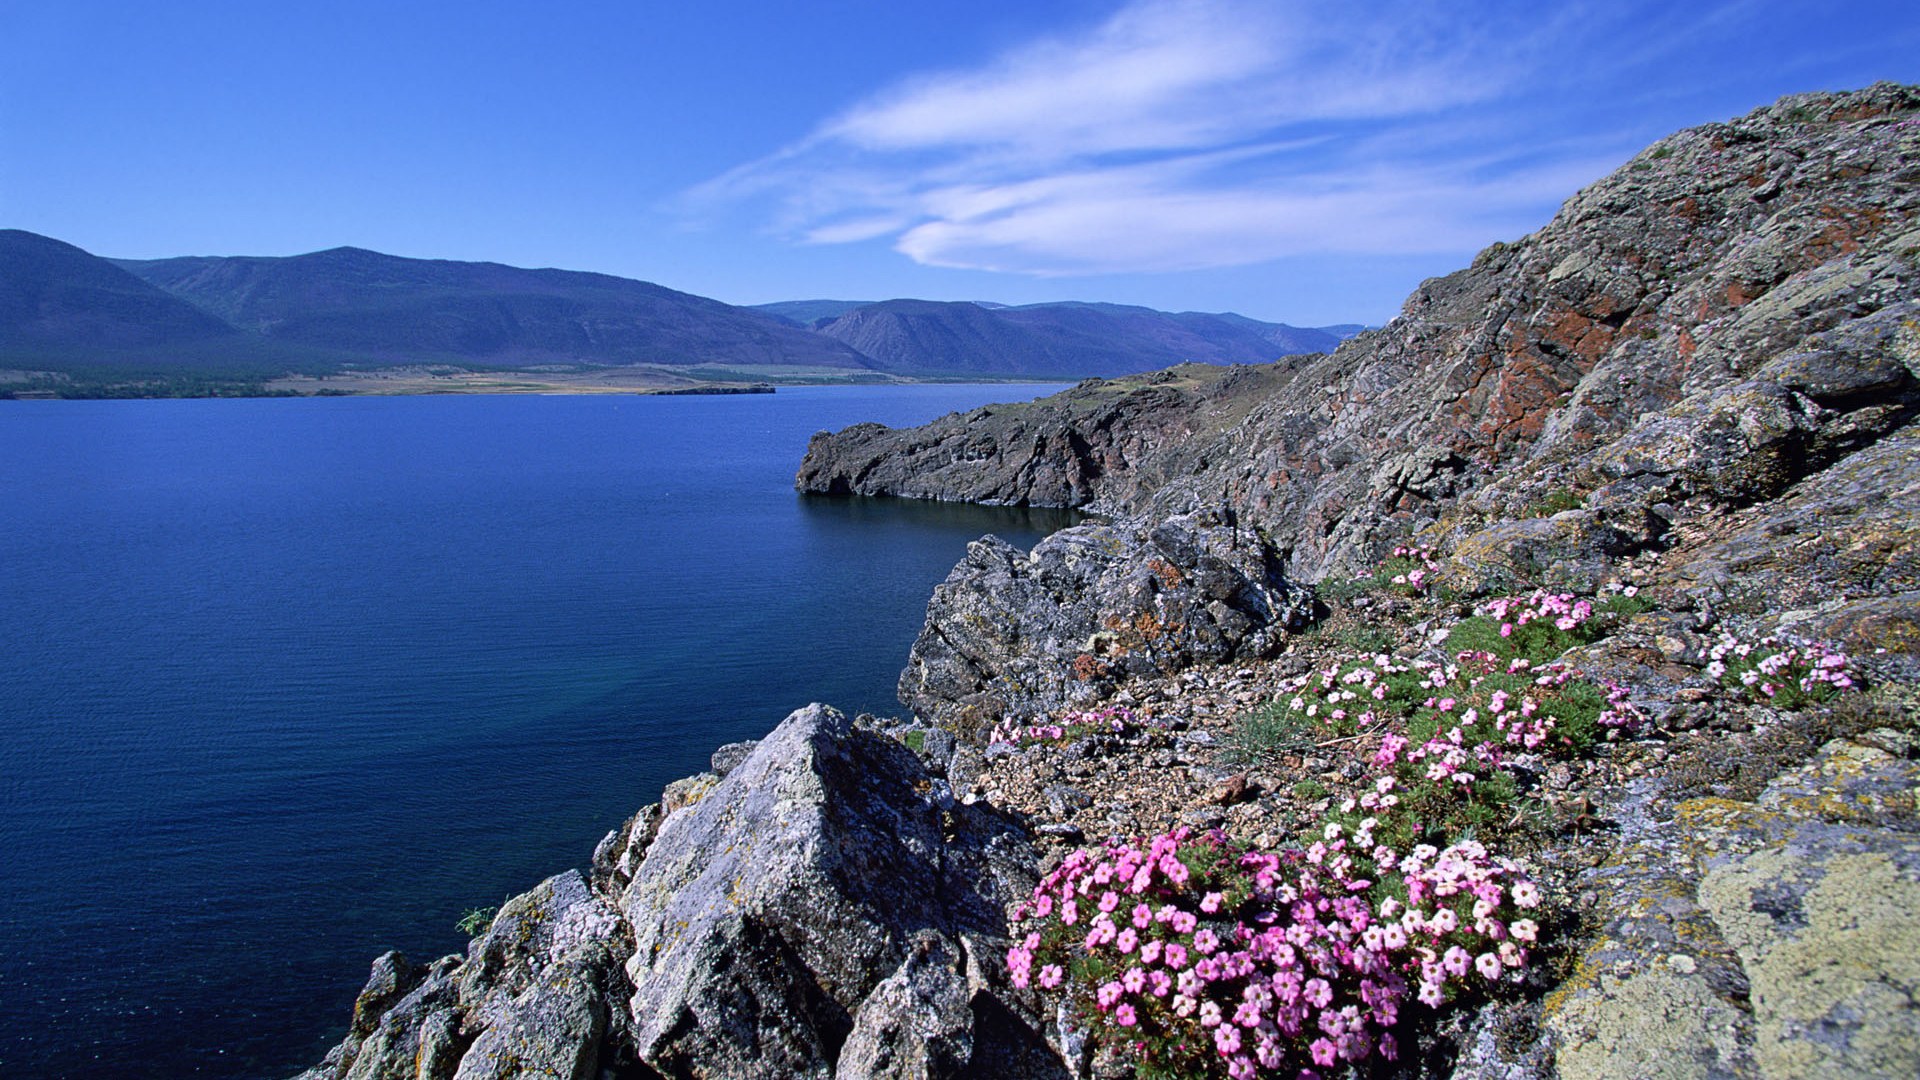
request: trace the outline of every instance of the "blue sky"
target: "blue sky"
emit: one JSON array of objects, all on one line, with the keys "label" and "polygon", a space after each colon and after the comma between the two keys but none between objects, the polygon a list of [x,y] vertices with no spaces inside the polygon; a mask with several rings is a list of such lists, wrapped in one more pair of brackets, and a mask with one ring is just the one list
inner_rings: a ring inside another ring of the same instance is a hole
[{"label": "blue sky", "polygon": [[292,254],[350,243],[396,254],[605,271],[742,304],[799,298],[1090,299],[1242,314],[1303,325],[1386,320],[1421,278],[1461,267],[1479,247],[1538,228],[1565,198],[1672,129],[1742,114],[1786,93],[1920,79],[1920,7],[1909,3],[1313,3],[1180,0],[689,2],[557,3],[113,3],[7,0],[0,20],[0,225],[46,233],[104,255]]}]

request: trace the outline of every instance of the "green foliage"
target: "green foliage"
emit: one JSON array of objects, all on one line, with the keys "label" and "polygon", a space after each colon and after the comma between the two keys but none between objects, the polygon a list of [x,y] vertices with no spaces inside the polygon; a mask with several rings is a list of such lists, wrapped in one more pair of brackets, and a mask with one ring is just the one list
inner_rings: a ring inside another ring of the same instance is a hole
[{"label": "green foliage", "polygon": [[1584,500],[1578,493],[1566,488],[1553,488],[1526,508],[1522,516],[1529,518],[1548,517],[1561,512],[1581,508],[1584,504]]},{"label": "green foliage", "polygon": [[1346,602],[1375,591],[1382,586],[1375,576],[1367,575],[1357,577],[1327,578],[1314,585],[1315,591],[1322,599],[1338,602]]},{"label": "green foliage", "polygon": [[1319,723],[1281,702],[1273,702],[1238,717],[1229,736],[1229,753],[1235,760],[1249,764],[1272,759],[1284,755],[1301,753],[1328,736]]},{"label": "green foliage", "polygon": [[456,924],[456,929],[469,937],[475,937],[489,929],[498,911],[498,907],[476,907],[465,911]]},{"label": "green foliage", "polygon": [[926,731],[915,729],[901,733],[900,739],[907,747],[917,753],[923,752],[925,748]]}]

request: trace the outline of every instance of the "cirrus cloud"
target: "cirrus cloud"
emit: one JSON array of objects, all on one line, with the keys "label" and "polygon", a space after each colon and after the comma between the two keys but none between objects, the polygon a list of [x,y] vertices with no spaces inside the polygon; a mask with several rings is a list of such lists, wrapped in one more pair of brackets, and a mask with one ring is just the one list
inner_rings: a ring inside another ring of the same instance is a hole
[{"label": "cirrus cloud", "polygon": [[1045,275],[1200,269],[1317,253],[1400,254],[1467,251],[1536,226],[1561,199],[1624,157],[1620,140],[1541,133],[1514,141],[1511,114],[1522,111],[1550,42],[1572,22],[1590,24],[1604,14],[1564,7],[1557,18],[1463,20],[1425,4],[1354,5],[1235,0],[1131,0],[1098,25],[1025,44],[972,69],[925,74],[883,89],[772,155],[732,170],[689,193],[688,202],[706,214],[745,207],[778,233],[808,244],[836,244],[889,239],[900,254],[926,265]]}]

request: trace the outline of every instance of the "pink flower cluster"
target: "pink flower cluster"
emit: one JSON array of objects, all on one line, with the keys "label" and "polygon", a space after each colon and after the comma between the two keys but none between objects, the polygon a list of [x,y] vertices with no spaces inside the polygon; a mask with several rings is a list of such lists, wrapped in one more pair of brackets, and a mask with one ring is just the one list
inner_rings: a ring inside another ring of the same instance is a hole
[{"label": "pink flower cluster", "polygon": [[1109,706],[1094,710],[1074,710],[1063,713],[1054,721],[1028,724],[1005,720],[995,725],[989,736],[989,742],[1006,742],[1018,745],[1043,741],[1058,741],[1091,733],[1121,733],[1135,721],[1134,713],[1122,706]]},{"label": "pink flower cluster", "polygon": [[1791,707],[1806,699],[1820,700],[1858,687],[1858,679],[1850,668],[1851,660],[1843,651],[1831,649],[1821,643],[1770,636],[1748,643],[1724,631],[1710,652],[1706,673],[1727,687],[1742,689],[1756,700]]},{"label": "pink flower cluster", "polygon": [[1555,628],[1563,632],[1572,632],[1592,618],[1594,611],[1592,602],[1569,593],[1552,593],[1545,590],[1537,590],[1528,596],[1500,598],[1485,604],[1485,613],[1501,623],[1501,637],[1511,637],[1517,629],[1536,621],[1550,621]]},{"label": "pink flower cluster", "polygon": [[1258,1075],[1319,1076],[1315,1070],[1399,1053],[1393,1031],[1409,996],[1430,1007],[1524,966],[1539,927],[1517,911],[1539,904],[1539,889],[1471,840],[1441,850],[1422,844],[1403,854],[1374,841],[1366,822],[1351,831],[1331,822],[1308,848],[1275,853],[1232,847],[1217,833],[1196,837],[1183,827],[1149,841],[1074,852],[1013,913],[1019,940],[1006,957],[1014,984],[1069,994],[1095,1037],[1117,1040],[1140,1053],[1140,1066],[1241,1080]]},{"label": "pink flower cluster", "polygon": [[1406,587],[1413,594],[1423,593],[1431,585],[1440,566],[1435,559],[1433,549],[1423,546],[1404,545],[1393,548],[1392,559],[1401,561],[1401,567],[1390,561],[1382,567],[1384,571],[1390,574],[1388,580],[1392,584]]}]

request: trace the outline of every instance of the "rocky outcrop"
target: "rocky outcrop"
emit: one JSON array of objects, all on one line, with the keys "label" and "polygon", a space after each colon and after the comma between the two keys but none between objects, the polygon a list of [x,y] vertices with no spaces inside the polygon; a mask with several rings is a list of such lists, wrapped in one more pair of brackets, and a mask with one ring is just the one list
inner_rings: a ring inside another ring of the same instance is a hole
[{"label": "rocky outcrop", "polygon": [[987,406],[941,418],[922,428],[899,431],[874,423],[857,424],[838,433],[821,432],[812,438],[795,483],[802,491],[831,495],[884,495],[993,504],[1076,507],[1117,514],[1149,500],[1152,491],[1176,476],[1203,471],[1208,464],[1200,443],[1243,421],[1254,404],[1284,388],[1300,358],[1289,358],[1272,365],[1226,368],[1190,364],[1120,380],[1089,379],[1061,394],[1027,403]]},{"label": "rocky outcrop", "polygon": [[[1424,283],[1389,326],[1351,339],[1331,354],[1224,372],[1194,370],[1084,385],[1052,402],[983,409],[898,433],[868,424],[813,440],[797,481],[802,490],[1073,506],[1158,519],[1227,501],[1276,547],[1289,574],[1306,581],[1367,565],[1402,537],[1449,516],[1462,528],[1522,518],[1545,498],[1613,485],[1600,516],[1640,518],[1670,499],[1661,477],[1732,502],[1764,498],[1909,420],[1914,380],[1885,358],[1912,320],[1896,309],[1919,291],[1920,89],[1883,84],[1854,94],[1799,96],[1733,121],[1672,135],[1575,197],[1538,233],[1484,250],[1469,269]],[[1646,542],[1665,522],[1601,520],[1614,548]],[[1749,436],[1775,447],[1734,469],[1720,468]],[[1845,357],[1834,383],[1824,382],[1832,360]]]},{"label": "rocky outcrop", "polygon": [[394,952],[381,956],[355,1006],[353,1025],[343,1043],[300,1080],[481,1080],[529,1075],[588,1080],[619,1056],[608,1048],[609,1025],[625,989],[619,965],[631,946],[615,911],[606,899],[592,892],[578,871],[568,871],[509,901],[463,956],[448,956],[423,969]]},{"label": "rocky outcrop", "polygon": [[[635,987],[630,1006],[639,1058],[669,1076],[784,1077],[831,1075],[845,1040],[858,1029],[868,1055],[889,1031],[888,1059],[930,1055],[939,1061],[956,1056],[952,1000],[942,1005],[936,1048],[896,1045],[918,1030],[855,1025],[863,1002],[884,982],[930,985],[902,965],[928,966],[930,954],[952,957],[992,950],[1004,935],[1003,908],[1031,887],[1031,859],[1018,832],[979,809],[958,807],[909,750],[892,739],[856,729],[838,712],[816,705],[791,716],[700,802],[666,818],[626,892],[623,905],[636,945],[626,970]],[[953,990],[965,1015],[979,986]]]},{"label": "rocky outcrop", "polygon": [[1308,593],[1284,581],[1276,554],[1255,532],[1233,525],[1231,516],[1209,511],[1170,519],[1150,529],[1095,524],[1061,530],[1026,554],[991,536],[975,542],[944,584],[936,587],[925,627],[914,644],[900,682],[900,698],[918,713],[951,724],[978,728],[1010,715],[1027,717],[1107,696],[1119,680],[1269,654],[1278,648],[1288,628],[1305,624],[1312,606]]},{"label": "rocky outcrop", "polygon": [[1048,1056],[995,958],[1005,954],[1005,907],[1032,889],[1034,858],[1023,833],[986,806],[959,806],[906,746],[818,705],[796,712],[758,744],[735,744],[715,756],[728,775],[704,774],[700,796],[670,811],[649,806],[601,842],[590,876],[570,870],[509,901],[465,952],[421,967],[392,952],[377,960],[345,1041],[300,1080],[476,1080],[532,1076],[586,1080],[612,1073],[677,1077],[955,1077],[990,1063],[1020,1062],[1023,1074],[1045,1076]]},{"label": "rocky outcrop", "polygon": [[1583,882],[1603,928],[1583,953],[1573,977],[1545,1001],[1543,1027],[1557,1042],[1557,1073],[1567,1080],[1650,1077],[1906,1077],[1920,1067],[1920,834],[1913,830],[1919,767],[1873,742],[1907,750],[1907,735],[1884,731],[1862,742],[1834,741],[1807,764],[1778,778],[1752,803],[1712,797],[1682,801],[1669,822],[1629,821],[1629,840]]}]

